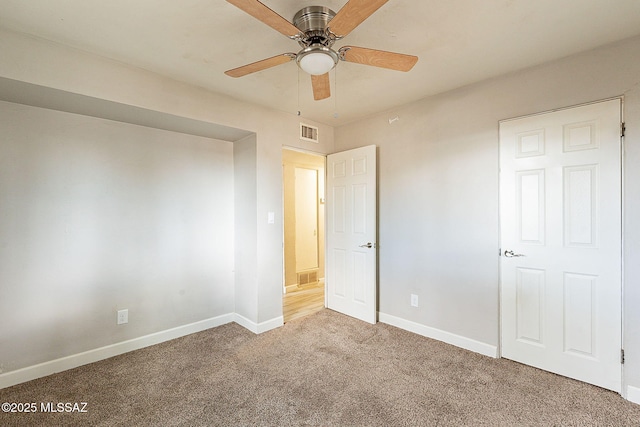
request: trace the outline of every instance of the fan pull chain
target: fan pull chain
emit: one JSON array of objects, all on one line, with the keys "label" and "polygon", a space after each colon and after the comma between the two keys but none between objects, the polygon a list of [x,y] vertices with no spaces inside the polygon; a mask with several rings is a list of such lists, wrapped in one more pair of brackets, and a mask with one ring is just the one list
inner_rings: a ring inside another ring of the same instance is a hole
[{"label": "fan pull chain", "polygon": [[338,73],[337,68],[339,67],[335,67],[334,70],[334,112],[333,117],[337,119],[339,116],[337,109],[338,84],[337,75]]},{"label": "fan pull chain", "polygon": [[296,67],[297,71],[297,115],[300,116],[301,116],[300,105],[300,71],[299,67]]}]

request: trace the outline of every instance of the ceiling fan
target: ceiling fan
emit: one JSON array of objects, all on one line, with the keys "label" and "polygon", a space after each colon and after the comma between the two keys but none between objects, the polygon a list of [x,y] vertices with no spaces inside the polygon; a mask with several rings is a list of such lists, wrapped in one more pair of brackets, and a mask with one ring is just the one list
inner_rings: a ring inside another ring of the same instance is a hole
[{"label": "ceiling fan", "polygon": [[302,48],[298,53],[286,53],[226,71],[225,74],[234,77],[240,77],[295,60],[300,68],[311,75],[314,100],[321,100],[330,97],[330,85],[328,72],[336,66],[339,60],[407,72],[417,63],[418,57],[410,55],[352,46],[344,46],[336,51],[332,49],[333,44],[347,35],[389,0],[350,0],[336,13],[326,7],[320,6],[306,7],[295,13],[293,24],[257,0],[226,0],[230,3],[291,39],[297,41]]}]

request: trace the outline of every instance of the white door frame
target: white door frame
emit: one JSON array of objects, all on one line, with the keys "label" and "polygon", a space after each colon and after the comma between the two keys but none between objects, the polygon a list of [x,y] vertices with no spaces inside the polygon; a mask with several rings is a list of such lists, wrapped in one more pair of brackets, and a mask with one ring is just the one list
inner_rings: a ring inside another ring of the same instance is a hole
[{"label": "white door frame", "polygon": [[[620,339],[622,349],[625,349],[624,330],[625,309],[624,305],[625,283],[624,267],[625,263],[624,249],[625,237],[625,212],[624,208],[625,202],[625,164],[624,160],[625,146],[625,138],[624,129],[621,129],[620,163],[621,191],[620,197],[621,203],[621,245],[620,249],[621,261],[620,269],[621,289],[620,303],[621,313],[621,323],[620,327],[621,335]],[[505,119],[498,121],[503,122],[555,112],[599,103],[614,100],[620,100],[621,109],[620,113],[621,121],[624,126],[625,120],[625,110],[624,95],[573,105]],[[505,248],[499,247],[499,291],[498,299],[499,311],[498,336],[498,358],[503,357],[502,352],[503,347],[502,343],[503,319],[502,313],[503,309],[502,304],[503,283],[502,274],[502,264],[503,260],[502,251]],[[502,244],[502,225],[500,187],[500,177],[498,182],[499,242],[499,246]],[[621,395],[626,398],[626,382],[624,374],[625,368],[625,364],[621,363],[620,367],[621,371]],[[500,160],[500,140],[498,139],[499,152],[498,153],[498,163]]]}]

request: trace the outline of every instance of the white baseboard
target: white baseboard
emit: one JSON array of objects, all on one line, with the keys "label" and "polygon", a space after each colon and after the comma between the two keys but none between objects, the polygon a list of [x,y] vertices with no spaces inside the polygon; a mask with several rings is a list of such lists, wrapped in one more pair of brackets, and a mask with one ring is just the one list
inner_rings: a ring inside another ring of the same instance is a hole
[{"label": "white baseboard", "polygon": [[140,337],[95,349],[12,371],[0,375],[0,389],[12,386],[21,383],[94,362],[135,350],[150,346],[232,322],[234,321],[234,313],[223,315]]},{"label": "white baseboard", "polygon": [[260,334],[279,327],[284,325],[284,320],[282,315],[278,317],[261,323],[256,323],[239,314],[235,313],[234,316],[234,321],[245,328],[252,332],[256,334]]},{"label": "white baseboard", "polygon": [[296,284],[292,284],[288,285],[285,286],[285,293],[289,293],[294,291],[298,289],[298,287],[297,282]]},{"label": "white baseboard", "polygon": [[270,330],[275,329],[284,325],[284,320],[283,316],[279,316],[279,317],[272,319],[268,321],[262,322],[258,325],[257,332],[258,334],[266,332]]},{"label": "white baseboard", "polygon": [[631,386],[627,386],[627,390],[626,397],[627,400],[637,404],[640,404],[640,388]]},{"label": "white baseboard", "polygon": [[444,331],[404,319],[380,312],[379,311],[378,316],[379,321],[420,335],[440,341],[468,350],[494,358],[498,358],[498,347],[484,343],[468,338]]}]

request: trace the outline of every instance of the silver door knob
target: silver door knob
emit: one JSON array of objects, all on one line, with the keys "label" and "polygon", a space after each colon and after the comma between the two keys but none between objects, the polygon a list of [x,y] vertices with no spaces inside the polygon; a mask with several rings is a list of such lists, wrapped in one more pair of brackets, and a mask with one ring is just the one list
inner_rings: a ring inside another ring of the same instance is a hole
[{"label": "silver door knob", "polygon": [[522,254],[517,254],[510,250],[505,250],[504,255],[506,257],[523,257],[526,255]]},{"label": "silver door knob", "polygon": [[359,247],[364,248],[371,248],[375,247],[375,244],[374,244],[370,242],[366,243],[368,244],[359,245]]}]

